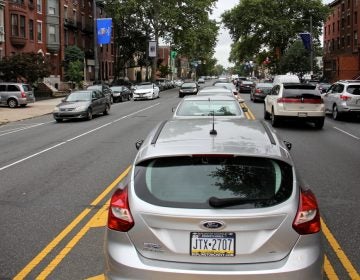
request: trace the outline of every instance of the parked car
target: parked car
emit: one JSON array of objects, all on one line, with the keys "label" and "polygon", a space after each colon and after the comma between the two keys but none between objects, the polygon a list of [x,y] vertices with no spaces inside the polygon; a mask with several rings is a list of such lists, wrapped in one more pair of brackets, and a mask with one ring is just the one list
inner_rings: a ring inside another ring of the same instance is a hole
[{"label": "parked car", "polygon": [[199,90],[197,94],[198,96],[203,95],[207,95],[212,96],[216,95],[229,96],[234,97],[232,90],[225,86],[207,86],[209,87],[205,87]]},{"label": "parked car", "polygon": [[111,104],[112,104],[114,99],[113,98],[113,93],[109,86],[105,84],[95,84],[97,85],[88,86],[87,89],[92,90],[97,90],[101,91],[104,94]]},{"label": "parked car", "polygon": [[146,82],[147,83],[143,83],[136,85],[133,95],[134,102],[136,100],[153,99],[161,97],[159,93],[160,91],[159,87],[155,84],[154,83]]},{"label": "parked car", "polygon": [[53,117],[57,122],[61,122],[66,119],[84,119],[91,120],[93,117],[93,115],[100,114],[108,115],[110,110],[111,105],[109,100],[101,91],[97,90],[91,90],[83,90],[75,91],[71,93],[59,104],[54,108],[53,113]]},{"label": "parked car", "polygon": [[132,96],[132,92],[128,87],[124,86],[113,86],[109,88],[112,90],[113,100],[115,102],[123,102],[127,100],[131,100]]},{"label": "parked car", "polygon": [[254,88],[254,83],[252,81],[244,80],[239,80],[237,86],[238,92],[241,93],[251,93],[253,86]]},{"label": "parked car", "polygon": [[198,91],[199,87],[197,83],[195,82],[185,82],[180,86],[179,91],[179,97],[181,98],[187,95],[196,95]]},{"label": "parked car", "polygon": [[166,82],[165,79],[156,79],[155,84],[159,87],[160,91],[166,90],[167,88]]},{"label": "parked car", "polygon": [[238,90],[237,90],[235,85],[231,82],[217,82],[213,84],[213,86],[220,87],[225,87],[232,91],[233,95],[237,96],[236,95],[238,94]]},{"label": "parked car", "polygon": [[198,79],[198,83],[200,84],[201,83],[205,83],[205,79],[201,77]]},{"label": "parked car", "polygon": [[272,126],[278,126],[282,120],[288,119],[295,119],[305,121],[313,122],[316,128],[320,129],[324,126],[325,112],[325,107],[320,93],[316,88],[316,86],[309,84],[283,83],[285,84],[276,84],[265,98],[264,103],[264,119],[271,119]]},{"label": "parked car", "polygon": [[256,83],[254,87],[251,88],[250,98],[253,102],[260,101],[264,101],[265,98],[267,94],[269,94],[273,86],[273,84],[271,83]]},{"label": "parked car", "polygon": [[30,85],[28,84],[20,83],[16,83],[8,82],[10,83],[2,82],[4,83],[0,83],[0,104],[2,105],[6,105],[11,108],[15,108],[19,106],[25,107],[27,104],[35,102],[35,98],[34,93]]},{"label": "parked car", "polygon": [[337,120],[346,115],[360,115],[360,81],[356,80],[342,80],[333,84],[327,91],[323,96],[325,107],[326,112],[332,114],[333,119]]},{"label": "parked car", "polygon": [[304,186],[289,152],[290,144],[285,144],[265,122],[253,120],[214,120],[209,119],[173,120],[161,122],[144,141],[137,141],[136,146],[139,150],[128,175],[118,186],[110,201],[104,246],[105,258],[105,277],[116,279],[143,279],[182,280],[195,279],[199,280],[220,279],[300,279],[323,279],[323,269],[324,257],[319,208],[314,194]]},{"label": "parked car", "polygon": [[198,95],[196,96],[189,96],[183,99],[178,105],[174,112],[173,117],[174,118],[212,117],[213,116],[217,118],[219,117],[234,118],[244,118],[243,111],[237,99],[233,96],[217,95],[213,96],[205,95]]}]

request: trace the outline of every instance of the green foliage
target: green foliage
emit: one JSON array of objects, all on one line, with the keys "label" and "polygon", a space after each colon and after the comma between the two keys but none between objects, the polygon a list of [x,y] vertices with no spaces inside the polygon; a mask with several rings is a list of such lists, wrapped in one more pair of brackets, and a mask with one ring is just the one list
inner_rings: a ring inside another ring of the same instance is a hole
[{"label": "green foliage", "polygon": [[298,40],[293,43],[285,52],[280,61],[279,68],[280,66],[280,71],[281,73],[285,73],[290,72],[300,74],[300,77],[301,76],[307,72],[310,72],[310,52],[304,48],[303,44],[301,40]]},{"label": "green foliage", "polygon": [[50,76],[50,64],[48,60],[41,54],[32,52],[30,53],[25,53],[15,54],[11,56],[5,57],[0,61],[0,78],[5,81],[13,81],[24,80],[28,83],[34,85],[38,81],[45,77]]},{"label": "green foliage", "polygon": [[83,78],[83,70],[84,64],[83,66],[84,57],[85,57],[84,53],[81,49],[76,46],[70,46],[65,49],[65,59],[64,64],[65,74],[65,78],[67,81],[71,81],[76,82],[78,85]]},{"label": "green foliage", "polygon": [[232,45],[231,60],[236,63],[249,56],[254,57],[260,50],[265,48],[271,50],[274,54],[277,50],[281,56],[289,45],[298,39],[298,33],[310,31],[310,17],[312,20],[312,31],[314,40],[317,41],[322,31],[322,25],[329,12],[329,8],[319,0],[242,0],[237,6],[221,15],[224,24],[229,30],[233,40],[236,43]]},{"label": "green foliage", "polygon": [[73,61],[69,62],[67,69],[66,76],[67,79],[73,82],[74,82],[79,86],[84,77],[83,72],[83,64],[81,61],[77,60],[78,61]]},{"label": "green foliage", "polygon": [[171,69],[170,68],[170,67],[164,65],[160,65],[158,71],[159,69],[160,75],[160,77],[164,78],[168,75],[172,73]]}]

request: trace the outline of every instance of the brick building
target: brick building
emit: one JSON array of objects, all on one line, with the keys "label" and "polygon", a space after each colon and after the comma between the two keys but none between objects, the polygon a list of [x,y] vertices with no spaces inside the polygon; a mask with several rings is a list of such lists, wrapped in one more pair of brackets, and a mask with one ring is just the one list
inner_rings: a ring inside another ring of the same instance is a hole
[{"label": "brick building", "polygon": [[355,79],[360,77],[360,46],[358,37],[360,33],[360,0],[337,0],[330,3],[331,12],[324,25],[324,55],[323,59],[324,65],[324,76],[328,81],[333,82],[342,79]]},{"label": "brick building", "polygon": [[[0,57],[9,56],[16,53],[36,52],[46,56],[51,62],[51,76],[46,80],[53,84],[60,84],[64,77],[63,62],[65,58],[65,51],[66,47],[74,45],[78,46],[85,54],[84,68],[85,80],[89,81],[93,81],[95,77],[94,46],[94,33],[93,0],[0,0]],[[113,66],[114,62],[113,49],[113,43],[101,47],[97,46],[99,65],[99,72],[98,77],[106,81],[111,79],[113,75]],[[96,18],[102,18],[106,17],[103,7],[97,5],[96,10]]]}]

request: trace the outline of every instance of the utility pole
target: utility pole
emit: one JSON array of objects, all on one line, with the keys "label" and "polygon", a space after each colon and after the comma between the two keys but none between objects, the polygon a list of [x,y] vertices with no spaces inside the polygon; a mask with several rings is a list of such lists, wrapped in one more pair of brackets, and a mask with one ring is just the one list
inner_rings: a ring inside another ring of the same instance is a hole
[{"label": "utility pole", "polygon": [[313,75],[313,41],[312,36],[313,36],[312,32],[313,34],[312,16],[310,14],[310,74]]},{"label": "utility pole", "polygon": [[96,18],[97,18],[96,11],[96,0],[93,0],[93,14],[94,24],[93,28],[94,38],[94,65],[95,71],[94,76],[95,82],[98,82],[99,78],[99,63],[98,58],[97,39],[97,35]]}]

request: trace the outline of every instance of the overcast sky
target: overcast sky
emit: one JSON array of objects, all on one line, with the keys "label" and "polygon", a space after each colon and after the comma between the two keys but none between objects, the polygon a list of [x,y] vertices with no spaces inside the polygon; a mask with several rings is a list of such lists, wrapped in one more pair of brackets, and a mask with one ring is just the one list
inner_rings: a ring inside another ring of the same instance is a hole
[{"label": "overcast sky", "polygon": [[[218,65],[219,64],[223,65],[226,68],[233,65],[228,62],[228,58],[230,53],[230,46],[232,42],[232,41],[228,32],[225,28],[222,27],[219,31],[218,40],[217,45],[215,49],[215,57],[218,61]],[[235,6],[241,1],[237,0],[218,0],[216,7],[211,17],[219,21],[220,21],[220,17],[223,12],[227,10],[229,10]],[[323,0],[324,3],[329,3],[333,1],[334,0]]]}]

